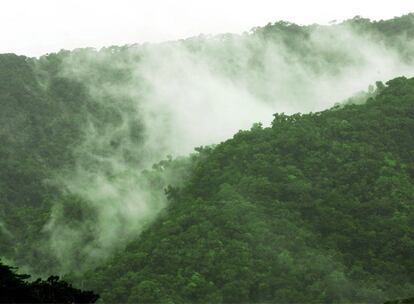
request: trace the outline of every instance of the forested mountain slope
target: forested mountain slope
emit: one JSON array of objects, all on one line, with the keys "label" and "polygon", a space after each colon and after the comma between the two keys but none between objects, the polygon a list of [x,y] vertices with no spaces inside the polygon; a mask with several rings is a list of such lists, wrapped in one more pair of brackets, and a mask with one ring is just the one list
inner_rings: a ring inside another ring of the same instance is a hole
[{"label": "forested mountain slope", "polygon": [[361,105],[348,105],[316,113],[288,115],[276,114],[271,127],[264,128],[257,124],[248,131],[240,131],[232,138],[212,148],[201,148],[190,177],[184,187],[168,189],[170,203],[161,216],[136,240],[104,266],[91,272],[85,280],[90,287],[102,293],[103,299],[109,302],[220,302],[235,303],[258,302],[287,303],[310,302],[323,303],[378,302],[414,294],[414,265],[412,257],[414,250],[414,79],[396,78],[374,98]]},{"label": "forested mountain slope", "polygon": [[[386,88],[379,82],[367,92],[358,92],[379,80],[414,74],[414,13],[390,20],[372,22],[360,17],[330,26],[300,26],[285,22],[277,22],[240,35],[201,36],[173,42],[66,51],[34,58],[5,54],[0,54],[0,258],[7,263],[37,276],[53,273],[64,275],[80,288],[88,287],[100,293],[104,301],[286,302],[377,301],[413,295],[413,264],[409,254],[413,252],[413,127],[413,79],[393,79]],[[270,121],[272,113],[313,112],[328,108],[356,93],[354,97],[329,110],[309,114],[275,115],[270,129],[256,123],[249,131],[240,131],[232,139],[211,147],[258,121]]]}]

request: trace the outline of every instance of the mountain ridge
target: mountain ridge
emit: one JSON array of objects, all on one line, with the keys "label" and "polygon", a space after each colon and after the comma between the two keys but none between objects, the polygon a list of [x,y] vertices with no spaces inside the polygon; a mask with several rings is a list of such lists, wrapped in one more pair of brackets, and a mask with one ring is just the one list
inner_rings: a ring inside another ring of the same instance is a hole
[{"label": "mountain ridge", "polygon": [[[282,22],[263,27],[248,35],[224,35],[222,39],[198,38],[160,44],[63,51],[35,58],[6,54],[0,55],[0,242],[0,256],[34,274],[59,273],[76,285],[98,291],[106,302],[378,302],[389,299],[413,296],[413,270],[409,254],[413,248],[413,109],[413,79],[395,76],[414,74],[413,50],[414,14],[386,21],[371,22],[363,18],[354,18],[346,24],[318,27],[304,27]],[[377,81],[377,87],[347,98]],[[275,112],[272,122],[267,126],[266,120]]]}]

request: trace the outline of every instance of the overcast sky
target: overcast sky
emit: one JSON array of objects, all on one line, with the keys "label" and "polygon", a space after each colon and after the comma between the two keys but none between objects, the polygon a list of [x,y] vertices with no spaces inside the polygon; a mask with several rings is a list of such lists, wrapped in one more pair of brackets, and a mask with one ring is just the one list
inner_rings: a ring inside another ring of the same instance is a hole
[{"label": "overcast sky", "polygon": [[300,24],[320,23],[325,24],[333,20],[341,21],[359,15],[373,19],[387,19],[414,11],[414,0],[302,0],[255,0],[251,1],[243,0],[134,0],[0,0],[0,53],[11,52],[32,56],[37,56],[62,49],[70,49],[89,46],[98,48],[105,46],[147,42],[155,42],[183,38],[200,34],[213,34],[226,32],[241,33],[254,27],[281,20],[291,21]]}]

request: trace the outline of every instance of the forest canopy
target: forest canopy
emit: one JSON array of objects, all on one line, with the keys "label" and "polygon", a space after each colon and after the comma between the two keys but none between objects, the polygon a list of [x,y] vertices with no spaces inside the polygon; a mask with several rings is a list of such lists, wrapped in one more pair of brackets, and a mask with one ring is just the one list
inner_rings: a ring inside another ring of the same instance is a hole
[{"label": "forest canopy", "polygon": [[[414,14],[409,14],[392,20],[372,21],[359,17],[331,26],[301,26],[285,22],[270,24],[241,35],[199,36],[175,42],[65,51],[34,58],[5,53],[0,55],[0,256],[8,264],[24,267],[25,271],[44,277],[56,272],[71,284],[60,281],[57,277],[31,282],[8,266],[0,265],[1,279],[8,278],[31,297],[47,287],[63,288],[94,302],[99,292],[102,302],[151,303],[318,303],[381,302],[414,296],[414,131],[414,57]],[[69,285],[93,291],[84,293]]]}]

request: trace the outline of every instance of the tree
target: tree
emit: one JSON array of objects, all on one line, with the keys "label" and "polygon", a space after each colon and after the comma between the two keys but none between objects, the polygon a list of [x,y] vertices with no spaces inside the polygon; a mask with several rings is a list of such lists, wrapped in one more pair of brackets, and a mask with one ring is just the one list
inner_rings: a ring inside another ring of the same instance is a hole
[{"label": "tree", "polygon": [[32,282],[29,282],[30,275],[24,274],[17,274],[15,268],[5,265],[0,262],[0,303],[95,303],[100,296],[91,291],[84,291],[74,288],[66,282],[61,280],[56,276],[51,276],[46,280],[38,279]]}]

